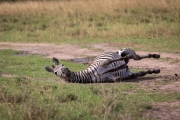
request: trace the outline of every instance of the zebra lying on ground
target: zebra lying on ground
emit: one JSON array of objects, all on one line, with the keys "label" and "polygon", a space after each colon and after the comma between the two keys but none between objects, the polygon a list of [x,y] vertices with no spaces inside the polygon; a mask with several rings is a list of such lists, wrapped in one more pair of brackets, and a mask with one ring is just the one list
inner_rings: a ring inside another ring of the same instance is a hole
[{"label": "zebra lying on ground", "polygon": [[128,67],[127,64],[129,61],[129,59],[140,60],[144,58],[160,58],[160,55],[156,54],[150,54],[143,56],[141,56],[135,53],[136,52],[128,48],[124,48],[116,52],[111,52],[103,53],[95,59],[91,65],[85,70],[78,72],[71,72],[68,68],[61,64],[59,62],[57,58],[54,58],[52,59],[55,64],[55,67],[54,65],[52,66],[53,68],[48,67],[50,66],[45,67],[46,70],[55,74],[59,77],[63,79],[68,82],[85,83],[98,83],[113,82],[117,82],[123,80],[131,79],[143,76],[147,74],[158,73],[160,73],[160,69],[156,69],[144,71],[141,71],[136,73],[132,73]]}]

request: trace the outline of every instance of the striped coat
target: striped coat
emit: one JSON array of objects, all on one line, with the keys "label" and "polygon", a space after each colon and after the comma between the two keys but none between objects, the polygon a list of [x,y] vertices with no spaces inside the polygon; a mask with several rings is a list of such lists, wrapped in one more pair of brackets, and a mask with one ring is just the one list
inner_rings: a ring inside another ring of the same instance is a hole
[{"label": "striped coat", "polygon": [[115,81],[110,81],[115,77],[121,76],[122,77],[126,76],[130,74],[132,74],[131,73],[128,68],[124,60],[114,62],[108,65],[103,66],[99,65],[104,61],[108,59],[112,60],[115,59],[121,58],[121,56],[117,53],[111,52],[107,52],[109,53],[104,53],[97,57],[94,61],[86,70],[78,72],[72,72],[71,77],[69,78],[71,78],[69,82],[89,83],[100,83],[109,82],[113,82]]},{"label": "striped coat", "polygon": [[160,69],[144,71],[141,71],[137,73],[132,73],[128,67],[127,64],[129,61],[129,59],[140,60],[146,58],[158,58],[161,56],[157,54],[149,54],[144,56],[140,56],[138,55],[132,50],[128,48],[124,48],[116,52],[111,52],[103,53],[95,59],[93,63],[85,70],[77,72],[72,72],[65,66],[59,63],[59,61],[57,58],[53,58],[53,62],[55,63],[55,66],[52,68],[48,66],[44,68],[49,72],[51,72],[55,74],[59,77],[63,79],[68,82],[85,83],[97,83],[114,82],[127,79],[130,79],[143,76],[147,74],[158,73],[160,72]]}]

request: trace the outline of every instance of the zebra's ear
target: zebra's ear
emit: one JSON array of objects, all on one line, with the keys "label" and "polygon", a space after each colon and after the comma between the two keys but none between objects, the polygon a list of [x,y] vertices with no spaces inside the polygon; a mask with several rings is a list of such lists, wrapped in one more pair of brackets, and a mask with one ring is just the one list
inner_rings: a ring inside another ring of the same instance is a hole
[{"label": "zebra's ear", "polygon": [[55,65],[59,65],[59,60],[57,58],[53,57],[53,59],[52,59],[55,64]]},{"label": "zebra's ear", "polygon": [[54,70],[48,66],[44,68],[46,69],[45,70],[49,72],[54,72]]}]

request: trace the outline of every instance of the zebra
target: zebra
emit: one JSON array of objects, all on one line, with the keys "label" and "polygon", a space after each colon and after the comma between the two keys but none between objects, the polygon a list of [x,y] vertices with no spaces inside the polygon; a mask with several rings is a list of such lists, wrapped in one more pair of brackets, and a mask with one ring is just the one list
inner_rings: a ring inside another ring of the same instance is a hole
[{"label": "zebra", "polygon": [[84,70],[78,72],[74,72],[70,71],[67,67],[61,64],[60,64],[58,59],[54,57],[52,59],[56,66],[52,65],[52,68],[48,66],[46,67],[45,68],[46,71],[54,73],[57,76],[63,79],[67,82],[78,83],[99,83],[114,82],[118,82],[129,79],[134,79],[138,77],[141,77],[147,74],[149,74],[156,73],[154,74],[160,73],[160,69],[156,69],[144,71],[141,71],[136,73],[132,73],[128,67],[128,65],[127,65],[130,59],[139,60],[146,58],[160,58],[160,55],[158,54],[148,54],[143,56],[136,54],[137,53],[133,50],[128,48],[124,48],[116,52],[107,52],[103,53],[97,57],[95,59],[92,64],[90,64],[88,68]]}]

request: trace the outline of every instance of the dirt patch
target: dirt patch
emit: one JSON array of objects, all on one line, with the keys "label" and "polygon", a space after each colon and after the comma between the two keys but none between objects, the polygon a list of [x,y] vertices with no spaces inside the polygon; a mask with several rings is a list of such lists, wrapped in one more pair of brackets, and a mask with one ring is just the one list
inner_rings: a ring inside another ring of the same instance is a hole
[{"label": "dirt patch", "polygon": [[16,77],[16,75],[12,74],[1,74],[2,77],[11,78],[12,77]]},{"label": "dirt patch", "polygon": [[180,101],[174,101],[172,102],[167,102],[157,103],[153,103],[152,108],[152,109],[148,111],[145,114],[144,112],[144,117],[149,118],[149,117],[152,118],[162,120],[179,120],[180,116]]},{"label": "dirt patch", "polygon": [[75,44],[71,45],[67,44],[60,45],[48,44],[32,44],[18,43],[4,42],[0,42],[0,49],[11,49],[24,51],[29,53],[30,54],[40,54],[50,58],[55,57],[59,58],[60,59],[73,59],[78,57],[95,56],[98,54],[102,53],[102,51],[101,50],[93,49],[93,47],[87,47],[86,49],[86,46],[80,46]]}]

